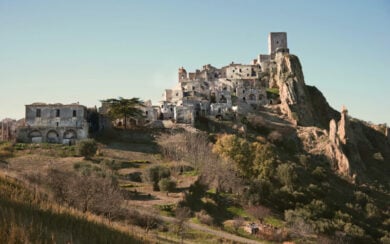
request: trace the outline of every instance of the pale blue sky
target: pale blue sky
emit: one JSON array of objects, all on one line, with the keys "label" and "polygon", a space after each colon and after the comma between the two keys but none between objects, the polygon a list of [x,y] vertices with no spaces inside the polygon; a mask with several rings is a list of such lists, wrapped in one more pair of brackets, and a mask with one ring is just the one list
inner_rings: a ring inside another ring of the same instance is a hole
[{"label": "pale blue sky", "polygon": [[344,103],[352,116],[378,123],[390,122],[390,81],[389,77],[390,61],[390,1],[307,1],[213,0],[203,1],[167,0],[163,1],[97,0],[24,0],[0,0],[0,120],[5,117],[20,118],[24,117],[24,105],[35,102],[62,103],[78,102],[88,106],[100,105],[99,100],[112,97],[139,97],[144,100],[152,99],[153,103],[158,102],[164,89],[176,85],[177,67],[184,66],[189,72],[209,63],[217,67],[233,62],[248,63],[260,53],[267,53],[267,36],[269,32],[284,31],[288,33],[288,43],[291,53],[298,55],[303,66],[306,83],[318,87],[324,94],[332,106],[339,110]]}]

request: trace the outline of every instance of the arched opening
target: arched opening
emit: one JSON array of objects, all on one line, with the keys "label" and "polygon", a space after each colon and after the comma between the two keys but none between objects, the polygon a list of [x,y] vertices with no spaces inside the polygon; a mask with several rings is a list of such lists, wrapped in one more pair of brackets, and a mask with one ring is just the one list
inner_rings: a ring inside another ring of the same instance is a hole
[{"label": "arched opening", "polygon": [[73,130],[68,130],[64,132],[63,138],[66,139],[77,139],[77,133]]},{"label": "arched opening", "polygon": [[253,101],[257,99],[256,98],[254,94],[250,94],[249,96],[249,100]]},{"label": "arched opening", "polygon": [[28,136],[30,139],[32,143],[41,143],[42,141],[42,133],[40,131],[34,130],[35,131],[31,131],[28,135]]},{"label": "arched opening", "polygon": [[59,136],[57,132],[53,130],[50,130],[47,134],[46,136],[47,142],[52,143],[58,143],[59,141]]},{"label": "arched opening", "polygon": [[73,130],[68,130],[64,132],[63,138],[63,142],[61,143],[66,144],[70,145],[75,144],[75,140],[77,139],[77,133]]}]

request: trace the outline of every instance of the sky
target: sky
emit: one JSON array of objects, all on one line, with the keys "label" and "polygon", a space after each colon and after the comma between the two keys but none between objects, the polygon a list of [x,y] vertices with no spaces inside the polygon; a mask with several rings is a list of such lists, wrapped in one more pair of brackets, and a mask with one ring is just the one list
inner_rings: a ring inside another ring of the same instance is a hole
[{"label": "sky", "polygon": [[351,116],[376,123],[390,123],[390,80],[389,76],[390,62],[390,1],[370,0],[342,1],[338,0],[316,1],[298,0],[294,1],[228,0],[136,0],[65,0],[0,0],[0,120],[7,117],[19,119],[24,117],[25,109],[24,105],[36,102],[57,103],[69,103],[78,102],[89,107],[100,106],[99,100],[121,96],[127,98],[138,97],[144,100],[151,99],[155,105],[161,100],[163,91],[176,85],[178,68],[182,66],[190,73],[206,64],[221,67],[230,63],[248,63],[260,53],[267,53],[267,37],[269,32],[287,32],[288,44],[291,53],[299,57],[302,65],[306,84],[315,86],[321,90],[331,106],[338,110],[345,104]]}]

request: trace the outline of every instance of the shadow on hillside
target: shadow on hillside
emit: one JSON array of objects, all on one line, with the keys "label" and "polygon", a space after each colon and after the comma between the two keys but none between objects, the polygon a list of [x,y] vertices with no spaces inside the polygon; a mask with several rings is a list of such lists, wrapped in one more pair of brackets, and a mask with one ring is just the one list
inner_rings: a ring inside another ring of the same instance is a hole
[{"label": "shadow on hillside", "polygon": [[95,134],[95,140],[107,146],[107,148],[118,150],[138,152],[147,153],[158,153],[158,146],[155,140],[155,135],[153,131],[142,129],[144,130],[138,129],[126,130],[124,129],[115,128],[111,129],[107,129]]},{"label": "shadow on hillside", "polygon": [[136,190],[121,190],[122,194],[125,200],[131,200],[146,201],[159,200],[161,199],[155,196],[150,194],[151,193],[140,192]]}]

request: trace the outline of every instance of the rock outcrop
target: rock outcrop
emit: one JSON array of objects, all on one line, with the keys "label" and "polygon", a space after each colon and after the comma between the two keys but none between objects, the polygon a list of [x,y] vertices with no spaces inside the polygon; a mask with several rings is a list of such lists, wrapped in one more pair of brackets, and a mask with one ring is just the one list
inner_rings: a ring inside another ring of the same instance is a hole
[{"label": "rock outcrop", "polygon": [[306,86],[301,65],[298,57],[290,54],[282,53],[277,53],[274,64],[269,66],[270,78],[270,87],[279,87],[279,92],[282,112],[287,115],[289,119],[297,125],[308,126],[316,126],[327,129],[329,125],[329,121],[333,118],[339,119],[340,116],[338,112],[331,108],[322,94],[317,88],[310,86]]},{"label": "rock outcrop", "polygon": [[325,151],[325,155],[327,156],[331,163],[332,168],[338,172],[339,174],[347,176],[352,176],[351,173],[350,163],[348,158],[345,154],[342,149],[342,145],[340,143],[340,139],[339,134],[340,130],[338,130],[337,125],[334,119],[333,118],[330,122],[329,129],[329,142],[326,146]]}]

